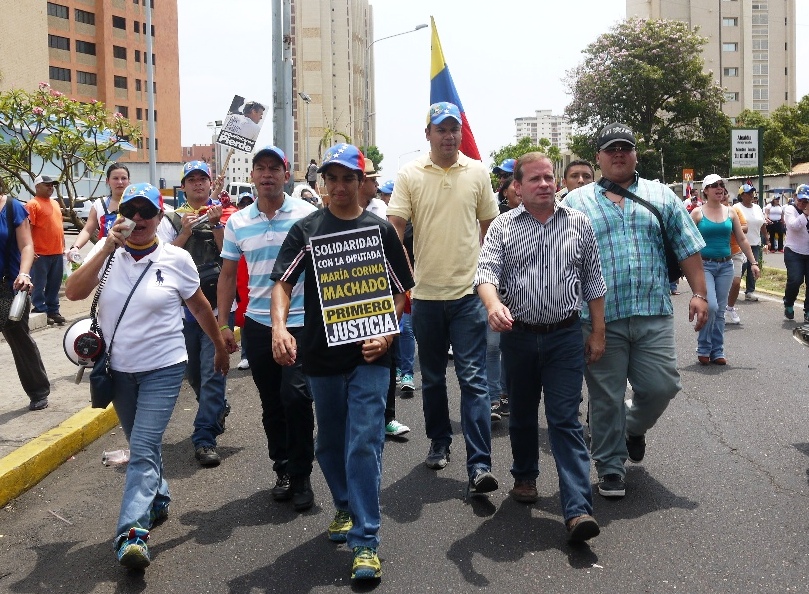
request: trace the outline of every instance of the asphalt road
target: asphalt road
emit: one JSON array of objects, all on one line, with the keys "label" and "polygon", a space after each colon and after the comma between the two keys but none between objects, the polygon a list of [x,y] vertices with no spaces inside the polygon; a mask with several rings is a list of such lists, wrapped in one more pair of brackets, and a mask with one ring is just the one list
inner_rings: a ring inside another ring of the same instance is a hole
[{"label": "asphalt road", "polygon": [[[649,435],[646,461],[628,468],[628,492],[624,500],[608,501],[595,494],[595,513],[603,532],[587,546],[569,546],[561,518],[556,473],[543,430],[539,503],[528,507],[508,498],[510,453],[506,423],[494,425],[494,470],[502,485],[490,498],[464,503],[465,472],[462,439],[455,440],[450,465],[443,471],[428,470],[423,463],[427,447],[419,397],[398,400],[398,419],[411,427],[410,440],[388,441],[384,453],[382,546],[383,574],[377,592],[624,592],[806,592],[809,446],[807,392],[809,350],[794,341],[777,302],[739,303],[743,326],[727,328],[728,368],[697,366],[694,334],[684,317],[688,293],[676,297],[678,350],[684,390]],[[0,591],[25,594],[173,592],[194,593],[317,593],[354,591],[349,576],[351,552],[326,540],[325,529],[335,512],[319,469],[312,474],[317,506],[301,515],[268,495],[273,480],[260,421],[260,405],[249,372],[233,371],[228,382],[233,411],[219,445],[225,461],[216,469],[198,468],[189,437],[196,403],[185,387],[164,441],[164,460],[174,499],[169,520],[151,533],[152,565],[143,573],[128,573],[116,564],[111,545],[123,481],[123,470],[101,466],[102,451],[126,447],[120,428],[102,438],[0,512]],[[459,430],[457,383],[451,380],[452,415]]]}]

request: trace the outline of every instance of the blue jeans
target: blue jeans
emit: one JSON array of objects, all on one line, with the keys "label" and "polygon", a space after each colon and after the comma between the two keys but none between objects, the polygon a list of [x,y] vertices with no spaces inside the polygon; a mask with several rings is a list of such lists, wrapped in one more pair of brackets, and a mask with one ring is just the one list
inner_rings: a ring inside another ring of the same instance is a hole
[{"label": "blue jeans", "polygon": [[805,283],[807,287],[807,297],[804,302],[804,312],[809,311],[809,255],[805,255],[795,252],[790,248],[784,249],[784,262],[787,273],[787,280],[785,290],[784,305],[789,307],[793,306],[798,295],[801,285]]},{"label": "blue jeans", "polygon": [[707,290],[708,308],[708,321],[698,333],[696,353],[700,356],[707,356],[712,360],[725,357],[724,349],[725,311],[731,284],[733,280],[733,261],[717,262],[703,260]]},{"label": "blue jeans", "polygon": [[316,456],[333,498],[336,509],[350,512],[354,524],[347,535],[348,549],[358,546],[378,547],[381,518],[380,501],[382,453],[384,442],[384,412],[390,376],[390,368],[378,365],[361,365],[341,375],[319,376],[305,376],[314,399],[318,428],[316,443]]},{"label": "blue jeans", "polygon": [[226,402],[225,392],[226,384],[226,377],[214,370],[215,346],[197,322],[183,319],[183,329],[188,357],[188,365],[186,374],[189,384],[195,393],[198,403],[198,410],[194,422],[194,431],[191,438],[195,448],[204,447],[216,447],[216,439],[223,431],[222,423]]},{"label": "blue jeans", "polygon": [[32,294],[32,305],[36,311],[52,314],[59,314],[59,293],[63,279],[64,265],[62,254],[40,256],[36,258],[31,269],[31,279],[34,287]]},{"label": "blue jeans", "polygon": [[559,481],[560,497],[565,520],[585,514],[592,514],[592,487],[590,481],[590,457],[584,438],[584,431],[578,416],[585,364],[584,347],[580,322],[570,327],[544,335],[514,330],[502,334],[500,343],[506,372],[510,407],[509,430],[513,460],[511,472],[516,480],[535,480],[539,474],[539,436],[538,409],[541,396],[544,390],[549,441],[556,465]]},{"label": "blue jeans", "polygon": [[487,389],[486,366],[486,338],[487,316],[486,311],[477,295],[469,295],[456,300],[445,301],[413,300],[412,309],[415,335],[417,340],[422,383],[423,405],[426,433],[429,439],[438,444],[448,445],[453,441],[446,384],[446,372],[449,344],[453,346],[455,368],[461,392],[461,426],[466,441],[467,471],[470,476],[478,469],[491,470],[491,405]]},{"label": "blue jeans", "polygon": [[[597,362],[587,365],[585,372],[590,404],[591,452],[599,477],[609,474],[625,475],[624,464],[627,458],[626,435],[642,436],[653,426],[682,387],[677,369],[673,316],[633,316],[606,323],[606,346],[604,354]],[[632,406],[625,405],[627,379],[631,384],[633,389]],[[590,324],[581,324],[585,341],[592,330]]]},{"label": "blue jeans", "polygon": [[123,495],[116,532],[116,536],[134,527],[151,529],[150,512],[154,504],[166,505],[171,499],[168,484],[163,475],[162,450],[162,438],[171,417],[181,387],[186,363],[178,364],[151,371],[132,373],[112,371],[115,393],[113,404],[123,430],[129,442],[130,460],[127,468]]},{"label": "blue jeans", "polygon": [[416,343],[413,331],[412,320],[412,314],[404,313],[399,323],[400,332],[399,336],[398,345],[393,352],[396,368],[403,374],[413,375],[414,371],[415,348]]},{"label": "blue jeans", "polygon": [[[746,260],[742,267],[742,275],[746,274],[746,283],[745,294],[748,295],[754,293],[756,286],[756,280],[752,272],[751,266]],[[761,252],[761,245],[751,246],[756,262],[760,258]]]},{"label": "blue jeans", "polygon": [[501,356],[501,337],[500,333],[494,331],[487,325],[487,339],[486,362],[487,386],[489,397],[492,404],[499,402],[500,398],[505,392],[503,377],[503,370],[505,366]]},{"label": "blue jeans", "polygon": [[[314,456],[314,416],[311,396],[307,387],[300,357],[293,366],[282,366],[275,362],[272,355],[272,329],[246,316],[243,338],[248,336],[251,346],[248,359],[253,380],[258,390],[262,408],[262,422],[267,440],[269,456],[273,463],[273,470],[277,473],[286,473],[293,476],[311,476]],[[303,328],[288,328],[291,334],[299,341]]]}]

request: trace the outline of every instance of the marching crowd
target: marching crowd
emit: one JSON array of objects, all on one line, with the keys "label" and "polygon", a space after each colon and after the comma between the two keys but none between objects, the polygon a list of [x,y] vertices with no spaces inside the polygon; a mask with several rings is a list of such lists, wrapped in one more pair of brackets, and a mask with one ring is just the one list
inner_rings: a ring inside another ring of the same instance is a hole
[{"label": "marching crowd", "polygon": [[[225,396],[230,354],[242,350],[240,369],[250,369],[260,399],[269,460],[276,475],[271,497],[304,512],[315,503],[310,478],[316,458],[328,485],[335,512],[326,536],[353,549],[352,579],[380,578],[380,494],[384,439],[410,431],[396,419],[396,389],[409,396],[415,391],[414,360],[418,356],[426,437],[426,466],[440,473],[461,450],[454,440],[445,373],[451,355],[460,390],[460,414],[469,496],[485,496],[501,486],[491,463],[491,423],[507,418],[512,455],[510,496],[525,505],[538,501],[540,401],[543,397],[549,440],[557,470],[562,514],[571,542],[584,542],[601,532],[592,510],[591,462],[598,476],[597,494],[620,499],[627,491],[625,464],[644,460],[647,436],[682,387],[677,367],[669,269],[675,260],[692,291],[687,311],[697,333],[696,352],[700,364],[727,365],[723,333],[726,315],[733,321],[743,273],[747,275],[745,299],[753,301],[763,232],[779,221],[787,231],[783,251],[789,277],[783,311],[790,320],[800,284],[809,281],[809,186],[799,187],[794,205],[757,207],[752,186],[743,186],[739,204],[728,205],[724,181],[713,173],[704,179],[701,202],[688,208],[668,187],[638,175],[635,134],[625,124],[611,124],[599,132],[595,149],[601,181],[588,161],[574,161],[565,169],[559,194],[553,164],[543,153],[528,153],[497,165],[500,187],[495,197],[487,167],[461,153],[462,119],[458,106],[444,102],[430,106],[425,133],[430,151],[403,167],[395,180],[379,186],[374,164],[350,143],[330,147],[320,164],[310,162],[306,181],[291,197],[283,190],[292,175],[284,151],[270,145],[251,158],[255,195],[240,195],[237,206],[218,199],[221,182],[203,161],[186,163],[181,184],[188,202],[175,212],[165,212],[160,191],[149,184],[130,182],[127,168],[114,163],[106,173],[111,195],[98,201],[74,248],[82,247],[97,230],[99,239],[86,261],[67,279],[66,298],[82,299],[97,291],[100,327],[108,344],[116,340],[110,363],[115,389],[113,403],[131,448],[114,543],[117,560],[127,568],[145,568],[151,561],[147,544],[153,528],[168,517],[171,495],[163,470],[161,442],[185,377],[199,402],[192,437],[195,458],[206,468],[221,464],[216,444],[231,408]],[[378,229],[400,332],[328,347],[310,239],[369,228]],[[30,232],[44,215],[36,207],[0,217],[0,243],[10,245],[13,288],[40,291]],[[18,371],[35,408],[48,402],[31,366]],[[14,349],[27,337],[27,317],[2,329]],[[58,308],[46,292],[35,293],[34,307],[58,322]],[[579,411],[586,381],[591,444],[586,444]],[[54,181],[37,179],[37,196],[44,198]],[[317,175],[323,176],[324,200],[316,194]],[[234,336],[234,321],[241,327],[241,347]]]}]

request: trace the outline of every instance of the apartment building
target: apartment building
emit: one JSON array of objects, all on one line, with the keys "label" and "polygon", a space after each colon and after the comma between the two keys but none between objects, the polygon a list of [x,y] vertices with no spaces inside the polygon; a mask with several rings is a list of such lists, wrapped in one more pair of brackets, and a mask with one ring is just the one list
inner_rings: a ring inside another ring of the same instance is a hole
[{"label": "apartment building", "polygon": [[[15,58],[3,60],[0,90],[18,88],[33,91],[41,81],[48,81],[52,87],[80,101],[97,100],[142,126],[144,137],[138,144],[139,150],[147,146],[148,122],[147,50],[146,1],[152,4],[152,23],[156,136],[157,161],[178,163],[183,159],[180,138],[180,107],[177,6],[176,0],[16,0],[5,3],[0,26],[0,56]],[[126,161],[147,162],[149,156],[144,149],[121,158]]]},{"label": "apartment building", "polygon": [[553,115],[551,110],[537,110],[534,117],[523,117],[515,119],[516,135],[516,140],[526,137],[530,137],[534,144],[538,143],[539,139],[546,138],[564,154],[569,152],[568,145],[572,129],[570,124],[565,116]]},{"label": "apartment building", "polygon": [[724,112],[732,119],[746,108],[768,114],[783,104],[792,105],[796,102],[796,0],[626,0],[627,17],[658,18],[678,20],[688,23],[692,27],[699,27],[699,33],[709,39],[703,50],[706,71],[712,72],[716,80],[725,90]]}]

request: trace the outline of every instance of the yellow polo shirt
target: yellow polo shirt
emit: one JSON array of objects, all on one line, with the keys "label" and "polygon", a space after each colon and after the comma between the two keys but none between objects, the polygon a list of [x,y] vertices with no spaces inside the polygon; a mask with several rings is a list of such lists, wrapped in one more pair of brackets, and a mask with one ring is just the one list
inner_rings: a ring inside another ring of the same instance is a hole
[{"label": "yellow polo shirt", "polygon": [[487,169],[482,163],[460,153],[457,162],[446,170],[434,164],[428,154],[408,163],[399,172],[387,212],[388,216],[397,216],[413,222],[415,263],[414,272],[415,286],[412,291],[413,298],[427,300],[455,300],[472,293],[480,246],[478,221],[489,221],[498,215],[499,211]]}]

